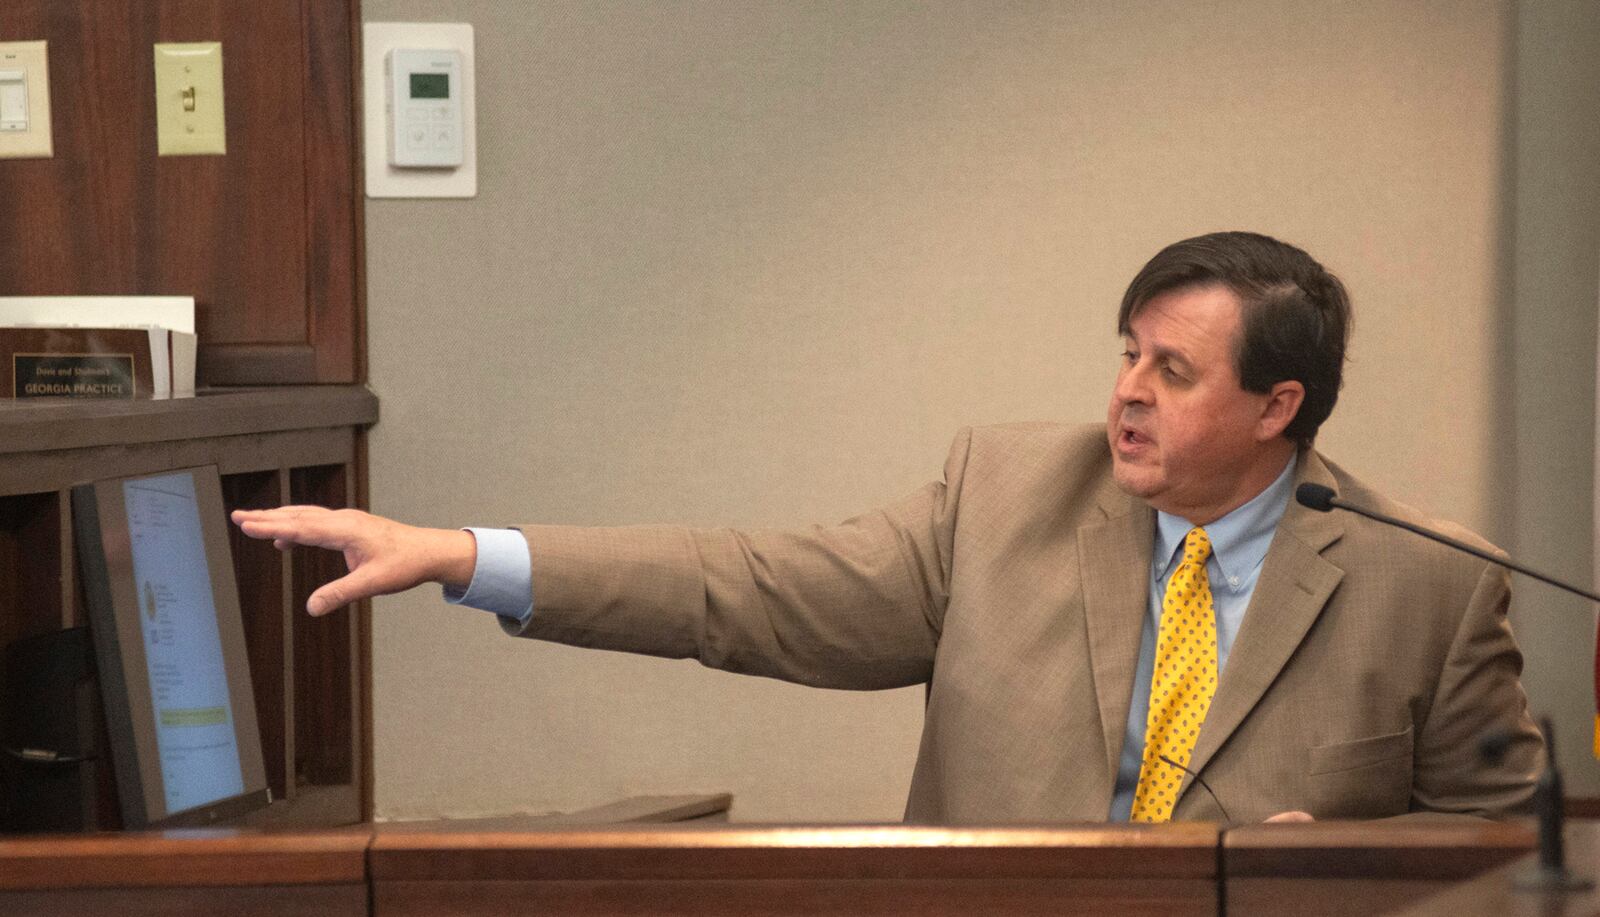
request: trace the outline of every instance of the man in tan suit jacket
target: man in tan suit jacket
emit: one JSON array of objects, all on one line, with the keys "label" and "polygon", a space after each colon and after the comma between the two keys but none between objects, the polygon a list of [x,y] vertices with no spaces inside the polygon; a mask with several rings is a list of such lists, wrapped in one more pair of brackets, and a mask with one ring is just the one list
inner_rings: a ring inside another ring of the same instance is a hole
[{"label": "man in tan suit jacket", "polygon": [[[1158,254],[1131,284],[1118,320],[1128,348],[1103,426],[1015,425],[965,430],[952,448],[942,480],[887,508],[832,527],[793,533],[525,526],[535,606],[524,620],[504,620],[511,633],[585,646],[698,659],[709,666],[826,687],[868,689],[930,684],[926,720],[906,818],[920,822],[1097,821],[1109,817],[1125,752],[1143,744],[1128,732],[1137,680],[1151,677],[1140,647],[1151,599],[1158,512],[1189,526],[1217,525],[1260,495],[1281,492],[1277,521],[1187,765],[1210,789],[1184,776],[1173,818],[1247,822],[1289,813],[1302,818],[1373,818],[1423,811],[1499,815],[1526,805],[1542,747],[1518,680],[1521,661],[1505,617],[1510,585],[1502,569],[1360,517],[1320,514],[1286,502],[1285,478],[1330,486],[1349,500],[1430,525],[1436,524],[1368,489],[1310,448],[1338,393],[1349,309],[1339,282],[1298,249],[1255,234],[1229,233],[1182,241]],[[247,535],[345,550],[353,572],[311,597],[312,612],[430,580],[464,585],[476,576],[472,534],[413,528],[356,512],[290,508],[235,514]],[[1506,764],[1493,768],[1478,760],[1478,741],[1497,732],[1512,737]]]},{"label": "man in tan suit jacket", "polygon": [[[1116,487],[1103,428],[1037,424],[972,429],[954,443],[942,483],[842,526],[790,534],[648,528],[527,527],[539,602],[524,634],[576,645],[699,659],[708,666],[831,688],[877,689],[931,682],[925,729],[906,814],[915,822],[1104,820],[1123,743],[1148,586],[1154,510]],[[1389,816],[1415,809],[1498,814],[1526,802],[1536,743],[1517,682],[1520,659],[1506,624],[1507,579],[1499,568],[1359,517],[1330,515],[1292,505],[1284,515],[1189,767],[1203,776],[1234,820],[1249,821],[1296,809],[1320,818]],[[1426,523],[1417,513],[1385,501],[1310,451],[1295,477],[1333,487],[1348,499]],[[1500,728],[1523,736],[1515,769],[1486,767],[1476,759],[1477,739]],[[1210,795],[1186,785],[1176,809],[1179,819],[1223,820]]]}]

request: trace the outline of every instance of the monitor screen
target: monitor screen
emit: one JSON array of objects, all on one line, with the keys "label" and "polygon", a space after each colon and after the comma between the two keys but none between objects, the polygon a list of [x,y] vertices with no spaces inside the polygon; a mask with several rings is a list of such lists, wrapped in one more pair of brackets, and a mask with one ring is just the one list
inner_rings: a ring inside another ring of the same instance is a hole
[{"label": "monitor screen", "polygon": [[112,757],[125,828],[206,824],[270,803],[218,471],[214,466],[101,481],[74,488],[73,507],[80,566],[107,718]]}]

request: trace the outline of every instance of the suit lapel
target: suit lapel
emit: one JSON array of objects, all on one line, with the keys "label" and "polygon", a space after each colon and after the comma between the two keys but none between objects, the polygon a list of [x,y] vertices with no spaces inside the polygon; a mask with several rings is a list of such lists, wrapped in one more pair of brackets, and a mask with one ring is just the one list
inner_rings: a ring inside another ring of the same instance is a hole
[{"label": "suit lapel", "polygon": [[1107,518],[1084,525],[1079,531],[1078,546],[1093,683],[1102,724],[1108,773],[1115,774],[1122,751],[1147,601],[1155,514],[1146,505],[1121,493],[1109,480],[1100,495],[1100,504]]},{"label": "suit lapel", "polygon": [[[1278,527],[1270,547],[1190,761],[1190,770],[1201,771],[1257,704],[1303,640],[1343,576],[1343,570],[1319,556],[1321,551],[1343,535],[1343,523],[1335,514],[1315,512],[1291,501]],[[1303,453],[1294,484],[1310,482],[1332,487],[1336,483],[1326,466],[1314,452]],[[1193,779],[1186,777],[1179,796],[1180,800]]]}]

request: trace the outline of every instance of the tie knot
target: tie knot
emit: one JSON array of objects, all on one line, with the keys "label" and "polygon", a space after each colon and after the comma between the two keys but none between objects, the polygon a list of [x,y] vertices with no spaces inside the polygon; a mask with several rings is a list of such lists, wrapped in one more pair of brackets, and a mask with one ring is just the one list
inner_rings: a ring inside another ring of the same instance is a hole
[{"label": "tie knot", "polygon": [[1186,537],[1184,547],[1185,561],[1203,564],[1211,556],[1212,548],[1209,538],[1203,528],[1195,527],[1189,531]]}]

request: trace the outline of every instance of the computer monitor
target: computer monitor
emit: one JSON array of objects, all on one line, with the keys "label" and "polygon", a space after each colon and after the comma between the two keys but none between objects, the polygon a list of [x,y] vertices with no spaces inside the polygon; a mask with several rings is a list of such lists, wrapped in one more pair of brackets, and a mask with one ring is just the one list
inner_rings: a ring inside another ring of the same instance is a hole
[{"label": "computer monitor", "polygon": [[129,828],[209,825],[270,803],[219,475],[214,465],[99,481],[74,488],[72,502],[81,577],[100,682],[124,827]]}]

